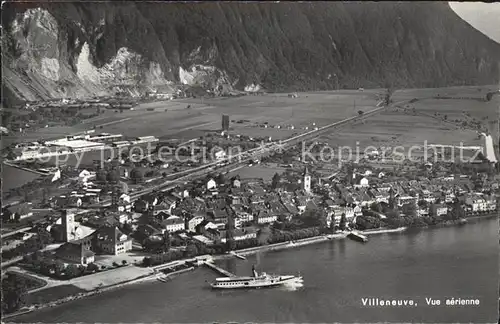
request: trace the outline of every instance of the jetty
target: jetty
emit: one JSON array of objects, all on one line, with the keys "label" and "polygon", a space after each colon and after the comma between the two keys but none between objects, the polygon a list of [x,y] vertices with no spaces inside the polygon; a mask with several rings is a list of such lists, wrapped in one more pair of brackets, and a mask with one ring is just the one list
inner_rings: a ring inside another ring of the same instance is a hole
[{"label": "jetty", "polygon": [[352,231],[346,236],[356,241],[363,242],[361,243],[365,243],[369,240],[368,239],[366,236],[359,233],[355,231]]},{"label": "jetty", "polygon": [[158,274],[157,273],[156,279],[161,282],[164,283],[168,282],[170,279],[169,277],[171,276],[180,274],[186,272],[191,271],[195,269],[195,267],[190,267],[183,269],[168,273],[167,274],[163,273],[162,275]]},{"label": "jetty", "polygon": [[203,263],[205,264],[205,265],[220,274],[227,277],[235,277],[235,274],[233,274],[226,270],[219,267],[213,263],[209,261]]},{"label": "jetty", "polygon": [[245,260],[247,259],[243,256],[238,254],[234,251],[230,251],[229,253],[233,255],[237,258],[242,259],[240,260]]},{"label": "jetty", "polygon": [[399,228],[391,229],[380,229],[366,230],[360,232],[364,235],[378,234],[402,232],[407,230],[407,227],[397,227]]}]

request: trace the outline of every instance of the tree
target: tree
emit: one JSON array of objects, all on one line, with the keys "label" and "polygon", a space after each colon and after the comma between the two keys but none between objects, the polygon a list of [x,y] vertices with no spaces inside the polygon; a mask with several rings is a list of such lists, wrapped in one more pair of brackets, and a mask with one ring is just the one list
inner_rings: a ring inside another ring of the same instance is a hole
[{"label": "tree", "polygon": [[66,267],[65,272],[67,277],[72,278],[73,278],[79,275],[79,271],[80,272],[77,265],[73,264],[70,264]]},{"label": "tree", "polygon": [[122,260],[122,264],[123,266],[127,265],[127,261],[126,260]]},{"label": "tree", "polygon": [[152,265],[152,259],[149,257],[144,257],[142,263],[144,266],[148,267]]},{"label": "tree", "polygon": [[42,191],[42,204],[45,205],[47,204],[48,198],[48,193],[46,188],[43,188]]},{"label": "tree", "polygon": [[271,183],[272,189],[276,189],[277,188],[279,183],[281,179],[280,175],[277,173],[275,173],[272,178],[272,185]]},{"label": "tree", "polygon": [[58,260],[58,261],[55,262],[53,266],[54,266],[54,269],[56,276],[61,276],[62,272],[65,271],[65,267],[64,263]]},{"label": "tree", "polygon": [[404,205],[403,206],[403,211],[406,216],[414,218],[417,217],[417,212],[416,207],[414,203],[409,203]]},{"label": "tree", "polygon": [[113,261],[112,266],[116,268],[117,267],[120,265],[116,262],[114,262]]},{"label": "tree", "polygon": [[422,208],[426,208],[430,205],[429,204],[426,200],[421,199],[423,200],[419,200],[418,202],[418,206]]},{"label": "tree", "polygon": [[219,173],[215,180],[216,180],[217,184],[220,185],[221,185],[225,183],[225,177],[223,173]]},{"label": "tree", "polygon": [[457,200],[453,205],[451,212],[451,218],[454,220],[465,218],[465,211],[462,206]]},{"label": "tree", "polygon": [[133,228],[131,224],[129,223],[124,223],[122,228],[123,232],[125,232],[127,234],[131,233],[133,230]]},{"label": "tree", "polygon": [[233,215],[228,215],[227,229],[226,232],[226,246],[229,251],[234,250],[235,246],[234,237],[234,220],[232,216]]},{"label": "tree", "polygon": [[118,168],[113,168],[107,172],[106,177],[107,182],[114,183],[120,182],[119,181],[120,177],[119,170]]},{"label": "tree", "polygon": [[340,221],[339,227],[341,230],[345,230],[346,228],[347,219],[345,213],[342,213]]},{"label": "tree", "polygon": [[142,182],[144,178],[142,171],[136,168],[133,168],[130,173],[130,177],[136,184]]},{"label": "tree", "polygon": [[162,248],[163,252],[168,252],[170,250],[171,244],[171,240],[170,233],[167,231],[165,231],[163,239],[163,244]]},{"label": "tree", "polygon": [[2,279],[2,310],[8,313],[14,312],[24,305],[25,301],[25,297],[27,293],[27,285],[25,281],[22,277],[10,275],[8,275]]},{"label": "tree", "polygon": [[106,183],[107,181],[107,174],[105,170],[103,169],[99,169],[96,173],[96,181],[102,183]]},{"label": "tree", "polygon": [[197,255],[198,255],[198,249],[196,245],[192,243],[191,243],[187,245],[185,252],[186,257],[193,257]]},{"label": "tree", "polygon": [[381,203],[375,202],[371,204],[370,209],[376,212],[382,212],[382,208],[380,204]]},{"label": "tree", "polygon": [[94,272],[99,270],[98,266],[94,263],[89,263],[87,266],[87,271],[92,273],[93,272]]}]

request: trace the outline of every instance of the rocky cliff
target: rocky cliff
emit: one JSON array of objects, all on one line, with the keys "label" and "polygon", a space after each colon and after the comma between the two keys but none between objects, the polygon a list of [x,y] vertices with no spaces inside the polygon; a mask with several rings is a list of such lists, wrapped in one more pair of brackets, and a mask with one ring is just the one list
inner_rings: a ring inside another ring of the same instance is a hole
[{"label": "rocky cliff", "polygon": [[2,86],[5,100],[11,103],[18,97],[30,100],[57,97],[83,97],[126,90],[135,95],[156,87],[169,92],[178,84],[199,86],[217,91],[233,88],[250,91],[263,88],[273,91],[371,87],[431,87],[449,85],[498,83],[499,71],[500,45],[495,43],[462,20],[443,2],[402,3],[398,2],[363,3],[352,2],[284,3],[216,3],[106,2],[89,4],[74,2],[63,3],[50,2],[46,3],[6,3],[2,11],[3,19],[2,49],[4,53]]}]

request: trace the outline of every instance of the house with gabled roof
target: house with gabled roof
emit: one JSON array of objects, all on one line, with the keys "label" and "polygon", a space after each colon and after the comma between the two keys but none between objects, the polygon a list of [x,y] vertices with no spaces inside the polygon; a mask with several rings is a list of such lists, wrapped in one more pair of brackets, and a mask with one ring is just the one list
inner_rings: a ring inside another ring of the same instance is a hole
[{"label": "house with gabled roof", "polygon": [[172,233],[185,230],[185,222],[183,218],[178,216],[172,215],[170,215],[162,221],[160,223],[163,229],[168,232]]},{"label": "house with gabled roof", "polygon": [[206,186],[207,190],[216,190],[217,186],[217,185],[216,181],[212,178],[209,178],[206,183]]},{"label": "house with gabled roof", "polygon": [[256,220],[257,224],[267,224],[276,222],[278,219],[278,215],[272,214],[267,211],[268,210],[262,209],[256,213],[256,214],[254,218]]},{"label": "house with gabled roof", "polygon": [[162,230],[150,224],[141,224],[137,227],[136,231],[140,238],[144,239],[145,240],[154,237],[158,238],[163,236]]},{"label": "house with gabled roof", "polygon": [[195,215],[186,220],[187,225],[186,228],[187,231],[192,233],[196,233],[196,229],[198,225],[202,223],[205,219],[203,216],[199,215]]},{"label": "house with gabled roof", "polygon": [[153,207],[153,215],[156,215],[163,212],[164,213],[171,214],[174,209],[175,209],[177,205],[176,201],[167,197],[160,202],[160,203]]},{"label": "house with gabled roof", "polygon": [[132,249],[132,238],[121,232],[119,228],[115,226],[106,226],[98,229],[96,233],[96,243],[98,248],[102,251],[108,254],[117,255],[124,253]]},{"label": "house with gabled roof", "polygon": [[195,227],[196,229],[196,233],[204,235],[210,229],[217,229],[218,227],[217,225],[210,221],[206,219],[199,224]]},{"label": "house with gabled roof", "polygon": [[223,209],[207,210],[207,213],[210,220],[219,227],[224,227],[228,222],[229,215],[227,210],[225,208]]},{"label": "house with gabled roof", "polygon": [[60,259],[67,262],[74,263],[82,265],[87,265],[94,262],[95,258],[95,253],[91,249],[90,240],[86,239],[75,241],[65,243],[56,250],[55,256]]},{"label": "house with gabled roof", "polygon": [[134,211],[135,211],[139,213],[143,213],[147,211],[149,208],[149,202],[146,200],[141,198],[137,200],[133,203]]}]

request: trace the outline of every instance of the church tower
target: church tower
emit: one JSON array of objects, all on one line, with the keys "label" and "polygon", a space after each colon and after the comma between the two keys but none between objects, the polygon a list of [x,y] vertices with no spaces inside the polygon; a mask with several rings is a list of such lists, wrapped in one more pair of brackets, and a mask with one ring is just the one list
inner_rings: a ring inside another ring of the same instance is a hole
[{"label": "church tower", "polygon": [[66,242],[72,241],[75,237],[75,223],[74,216],[75,216],[73,211],[68,209],[63,211],[61,222],[62,223],[63,239]]},{"label": "church tower", "polygon": [[390,196],[389,199],[389,208],[394,209],[396,207],[395,192],[393,188],[391,187],[389,191]]},{"label": "church tower", "polygon": [[306,167],[303,174],[303,189],[306,193],[310,193],[311,189],[311,177],[309,173],[308,168]]}]

